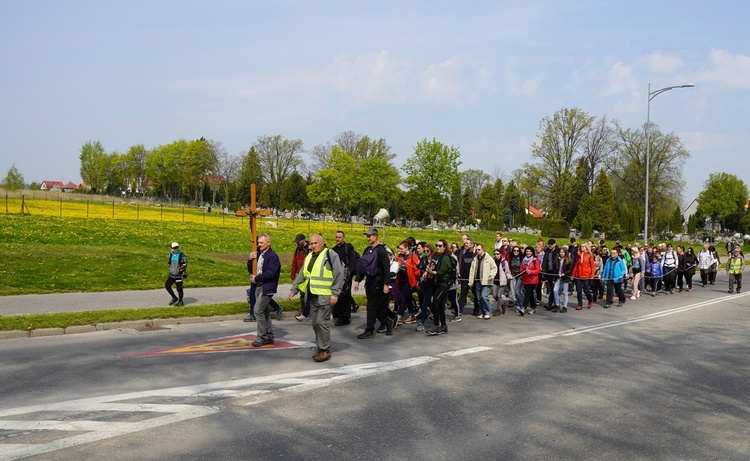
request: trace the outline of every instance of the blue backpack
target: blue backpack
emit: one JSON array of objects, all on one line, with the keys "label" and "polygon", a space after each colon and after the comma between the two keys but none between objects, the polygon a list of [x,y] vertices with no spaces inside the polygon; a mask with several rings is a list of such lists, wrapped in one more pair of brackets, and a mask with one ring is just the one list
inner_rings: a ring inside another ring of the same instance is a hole
[{"label": "blue backpack", "polygon": [[359,259],[357,265],[357,272],[359,275],[374,276],[378,275],[377,260],[377,248],[368,247],[363,253]]}]

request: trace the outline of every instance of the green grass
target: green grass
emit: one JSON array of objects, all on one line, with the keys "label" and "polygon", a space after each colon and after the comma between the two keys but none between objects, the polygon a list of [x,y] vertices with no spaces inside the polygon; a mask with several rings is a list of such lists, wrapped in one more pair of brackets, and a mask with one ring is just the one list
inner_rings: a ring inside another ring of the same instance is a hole
[{"label": "green grass", "polygon": [[[187,306],[183,308],[163,307],[136,309],[124,309],[78,312],[19,315],[4,317],[0,317],[0,331],[15,330],[21,330],[28,331],[43,328],[64,328],[81,325],[95,325],[103,323],[171,318],[177,319],[188,317],[208,317],[230,315],[246,314],[248,307],[246,302],[229,303],[208,305]],[[277,301],[284,309],[287,319],[292,319],[291,313],[299,310],[299,300],[295,299],[291,301],[281,300]],[[366,298],[362,296],[353,296],[360,306],[366,305]]]}]

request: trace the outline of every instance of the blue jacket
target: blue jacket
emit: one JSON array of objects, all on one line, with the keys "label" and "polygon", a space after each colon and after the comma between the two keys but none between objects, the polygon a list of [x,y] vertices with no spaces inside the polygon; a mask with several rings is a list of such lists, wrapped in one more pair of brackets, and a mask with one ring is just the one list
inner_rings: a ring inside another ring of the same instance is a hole
[{"label": "blue jacket", "polygon": [[255,278],[256,283],[261,283],[262,285],[263,295],[271,295],[277,293],[279,279],[281,266],[278,256],[270,247],[263,255],[263,260],[262,273],[257,275]]},{"label": "blue jacket", "polygon": [[651,278],[659,278],[663,277],[663,270],[661,262],[657,261],[658,262],[649,262],[647,265],[647,273],[649,273]]},{"label": "blue jacket", "polygon": [[601,276],[603,280],[612,279],[615,283],[619,283],[623,281],[625,276],[627,272],[627,269],[624,261],[621,257],[617,256],[618,257],[609,257],[605,263]]}]

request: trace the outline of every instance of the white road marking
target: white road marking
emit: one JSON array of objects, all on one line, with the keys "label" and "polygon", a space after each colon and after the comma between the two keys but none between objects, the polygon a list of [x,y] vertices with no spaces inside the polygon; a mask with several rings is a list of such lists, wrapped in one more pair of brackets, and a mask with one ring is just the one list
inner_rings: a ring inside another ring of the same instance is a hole
[{"label": "white road marking", "polygon": [[437,355],[439,357],[454,357],[491,350],[494,348],[483,346],[476,347],[458,350],[445,352]]},{"label": "white road marking", "polygon": [[653,313],[635,318],[617,321],[612,321],[586,327],[561,331],[559,332],[514,340],[507,343],[509,345],[516,345],[540,341],[565,336],[573,336],[586,333],[590,333],[599,330],[651,320],[684,312],[708,306],[729,300],[735,299],[739,296],[745,296],[746,294],[741,295],[727,296],[711,300],[704,301],[690,305]]},{"label": "white road marking", "polygon": [[[202,397],[208,399],[241,398],[252,398],[243,405],[251,405],[293,393],[300,393],[334,384],[363,378],[386,372],[425,364],[439,359],[435,357],[423,356],[390,362],[379,362],[328,369],[321,369],[189,386],[170,388],[75,400],[10,409],[0,411],[0,430],[23,432],[15,437],[13,442],[20,440],[25,436],[33,436],[35,431],[59,431],[59,438],[47,443],[0,443],[0,461],[10,461],[97,441],[216,413],[220,410],[215,406],[179,404],[133,403],[134,400],[154,400],[159,397]],[[132,422],[80,420],[54,420],[55,412],[83,412],[90,418],[92,413],[110,413],[122,412],[125,417],[140,413],[144,419]],[[40,412],[40,419],[10,419],[16,416],[27,415]],[[265,387],[265,389],[248,389],[252,387]]]}]

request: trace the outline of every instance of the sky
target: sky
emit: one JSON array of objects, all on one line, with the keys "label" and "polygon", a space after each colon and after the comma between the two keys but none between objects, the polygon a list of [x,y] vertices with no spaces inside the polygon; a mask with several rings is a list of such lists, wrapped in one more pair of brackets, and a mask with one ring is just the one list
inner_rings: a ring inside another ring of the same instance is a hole
[{"label": "sky", "polygon": [[63,0],[3,0],[0,4],[0,172],[3,176],[14,163],[27,183],[54,180],[80,182],[79,151],[85,142],[98,139],[107,151],[123,153],[137,143],[151,148],[180,139],[204,138],[221,142],[230,154],[241,155],[261,136],[275,135],[302,140],[306,149],[329,142],[343,130],[386,140],[397,156],[394,162],[400,168],[421,139],[434,139],[461,150],[461,170],[472,168],[507,177],[530,158],[541,120],[564,108],[579,108],[591,115],[619,121],[625,128],[642,129],[647,117],[648,90],[689,83],[696,87],[667,91],[651,101],[651,120],[663,132],[677,134],[691,155],[683,170],[685,207],[698,195],[711,173],[730,172],[750,185],[750,166],[746,149],[750,136],[750,2],[740,1],[491,1],[325,1],[133,0],[116,2]]}]

